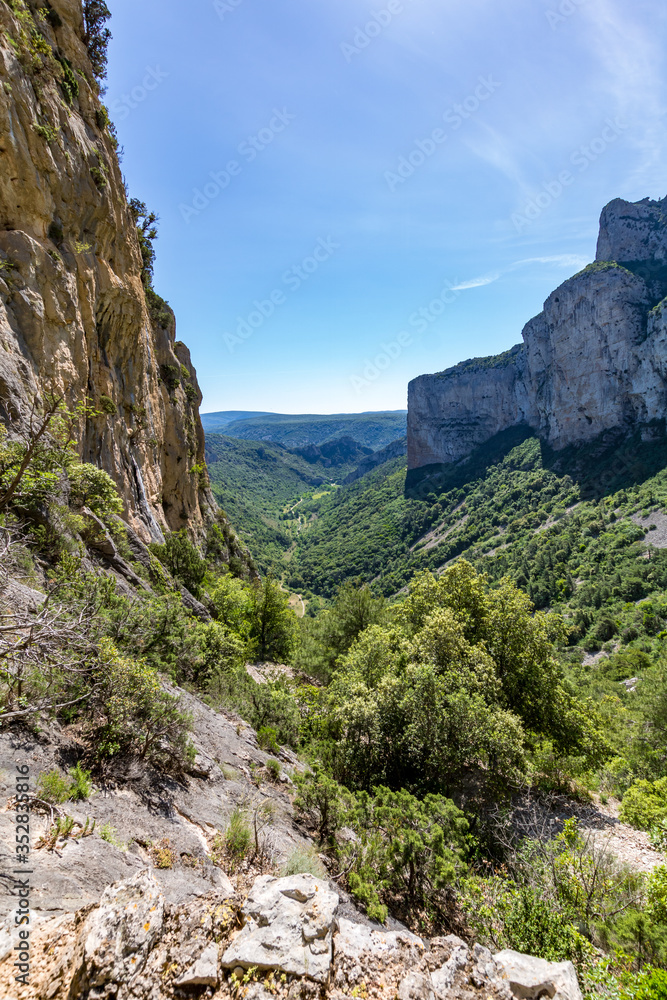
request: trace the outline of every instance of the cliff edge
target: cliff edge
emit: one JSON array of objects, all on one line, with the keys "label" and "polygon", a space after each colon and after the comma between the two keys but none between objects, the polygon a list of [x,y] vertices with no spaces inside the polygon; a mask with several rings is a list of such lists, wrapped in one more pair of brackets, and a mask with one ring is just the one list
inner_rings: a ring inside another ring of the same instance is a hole
[{"label": "cliff edge", "polygon": [[52,0],[51,5],[8,0],[0,5],[0,417],[11,435],[24,429],[36,400],[47,390],[62,394],[71,406],[87,398],[92,411],[82,418],[77,436],[80,459],[105,469],[117,483],[125,505],[125,517],[144,541],[163,541],[163,531],[186,527],[197,536],[215,507],[204,474],[204,437],[198,411],[201,395],[186,346],[176,341],[172,311],[142,281],[144,265],[136,225],[119,168],[113,127],[99,96],[80,0]]},{"label": "cliff edge", "polygon": [[606,432],[639,429],[647,440],[664,434],[667,396],[667,198],[660,201],[644,200],[633,204],[617,198],[602,210],[596,261],[562,284],[545,302],[543,312],[529,322],[522,331],[523,343],[496,357],[470,360],[440,373],[421,376],[410,383],[408,409],[408,469],[459,461],[499,432],[517,426],[529,426],[554,449],[587,442]]}]

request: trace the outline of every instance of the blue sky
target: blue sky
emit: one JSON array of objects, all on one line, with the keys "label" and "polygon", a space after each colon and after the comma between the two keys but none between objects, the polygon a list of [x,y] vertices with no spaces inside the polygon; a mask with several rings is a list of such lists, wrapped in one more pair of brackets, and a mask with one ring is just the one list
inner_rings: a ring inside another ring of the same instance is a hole
[{"label": "blue sky", "polygon": [[667,11],[662,0],[380,0],[145,0],[107,0],[113,13],[107,100],[125,152],[122,167],[132,195],[146,201],[161,216],[155,286],[177,312],[178,336],[190,346],[204,394],[203,410],[256,409],[284,412],[343,412],[405,407],[408,380],[472,357],[498,353],[519,342],[521,329],[555,287],[594,257],[600,209],[615,196],[633,200],[667,195],[665,62]]}]

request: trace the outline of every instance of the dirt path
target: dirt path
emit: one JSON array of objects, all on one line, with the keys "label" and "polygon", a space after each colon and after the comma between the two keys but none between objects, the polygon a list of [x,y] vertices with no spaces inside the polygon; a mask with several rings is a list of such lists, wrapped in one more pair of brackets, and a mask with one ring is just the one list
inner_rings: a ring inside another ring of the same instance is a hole
[{"label": "dirt path", "polygon": [[614,800],[614,804],[596,804],[597,814],[588,819],[582,819],[582,828],[591,830],[597,844],[604,844],[619,861],[638,871],[649,872],[658,866],[667,864],[667,858],[653,848],[646,832],[637,830],[619,820],[618,815],[619,805]]},{"label": "dirt path", "polygon": [[548,840],[561,831],[566,820],[576,818],[579,822],[579,830],[585,838],[589,837],[598,849],[603,847],[621,863],[636,871],[649,873],[658,866],[667,864],[667,858],[653,848],[646,832],[636,830],[618,819],[619,803],[614,800],[604,805],[598,800],[588,803],[578,803],[563,796],[530,797],[517,804],[513,817],[514,834]]}]

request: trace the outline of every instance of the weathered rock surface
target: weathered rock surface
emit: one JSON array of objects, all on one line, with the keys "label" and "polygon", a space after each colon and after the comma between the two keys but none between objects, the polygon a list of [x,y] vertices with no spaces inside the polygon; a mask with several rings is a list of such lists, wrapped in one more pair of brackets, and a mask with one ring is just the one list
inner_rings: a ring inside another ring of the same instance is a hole
[{"label": "weathered rock surface", "polygon": [[470,958],[470,953],[466,944],[459,938],[452,935],[443,940],[451,949],[450,957],[442,966],[431,973],[431,978],[433,986],[439,996],[445,996],[454,983],[458,972],[465,968]]},{"label": "weathered rock surface", "polygon": [[583,1000],[574,967],[572,962],[552,963],[510,950],[505,950],[494,955],[494,960],[508,981],[514,996],[522,1000],[536,1000],[540,997],[547,996],[556,1000]]},{"label": "weathered rock surface", "polygon": [[[211,892],[224,899],[236,893],[225,872],[211,860],[216,833],[225,830],[231,814],[237,806],[265,806],[273,811],[271,825],[263,833],[267,849],[278,865],[297,848],[311,843],[294,825],[289,786],[270,781],[262,769],[270,755],[259,748],[255,732],[234,716],[218,713],[191,694],[174,689],[194,718],[193,741],[197,751],[192,773],[178,781],[135,764],[119,772],[106,789],[96,789],[88,802],[66,802],[60,809],[82,823],[96,821],[92,836],[59,841],[54,851],[35,845],[52,824],[49,814],[36,808],[31,814],[32,878],[31,904],[36,921],[46,919],[96,903],[109,884],[130,879],[148,866],[153,866],[153,873],[168,904],[184,906]],[[34,793],[38,776],[56,769],[64,776],[80,755],[80,746],[57,724],[48,724],[40,734],[17,730],[0,732],[0,870],[11,870],[14,814],[10,804],[12,774],[18,764],[28,764],[32,770],[31,789]],[[3,956],[2,921],[14,908],[7,879],[0,881],[0,961]],[[171,853],[171,867],[157,867],[153,845],[164,845]],[[259,789],[252,781],[251,766],[266,777]],[[278,754],[287,768],[298,766],[282,751]]]},{"label": "weathered rock surface", "polygon": [[175,981],[175,986],[180,987],[205,986],[216,986],[218,981],[218,948],[216,943],[209,944],[191,968]]},{"label": "weathered rock surface", "polygon": [[32,966],[29,986],[14,986],[12,956],[0,958],[0,995],[19,1000],[167,1000],[180,996],[202,995],[249,1000],[338,1000],[346,996],[367,996],[383,1000],[532,1000],[541,995],[563,1000],[582,1000],[571,963],[548,963],[509,951],[493,957],[486,947],[472,946],[452,935],[425,942],[406,931],[387,931],[339,917],[333,956],[331,945],[338,895],[327,882],[304,874],[280,879],[265,875],[256,878],[245,903],[215,894],[176,904],[167,901],[153,874],[143,871],[106,889],[99,903],[34,926],[31,939]]},{"label": "weathered rock surface", "polygon": [[271,876],[263,876],[257,879],[242,909],[244,926],[222,957],[221,964],[228,968],[247,968],[254,967],[309,978],[322,983],[327,982],[331,963],[334,916],[339,899],[338,895],[331,891],[327,883],[307,873],[279,879]]},{"label": "weathered rock surface", "polygon": [[164,913],[164,898],[155,879],[148,872],[143,871],[127,882],[106,889],[97,908],[87,918],[80,934],[80,954],[76,959],[71,991],[74,996],[105,987],[109,983],[129,982],[144,966],[151,948],[162,929]]},{"label": "weathered rock surface", "polygon": [[385,931],[364,926],[347,919],[339,919],[337,932],[334,937],[335,985],[341,989],[352,988],[360,984],[368,974],[389,977],[393,971],[395,978],[400,978],[408,970],[419,965],[425,953],[425,943],[417,936],[407,931]]},{"label": "weathered rock surface", "polygon": [[616,199],[602,213],[597,262],[562,284],[546,301],[543,312],[524,326],[523,343],[497,357],[471,360],[446,371],[417,378],[409,385],[408,468],[457,462],[497,434],[512,427],[529,426],[555,449],[589,441],[606,432],[639,429],[648,438],[664,434],[667,394],[667,201],[630,203]]},{"label": "weathered rock surface", "polygon": [[200,470],[204,457],[204,438],[198,412],[201,396],[187,348],[176,341],[173,314],[165,307],[149,308],[141,277],[142,262],[134,219],[128,206],[114,139],[106,123],[85,45],[81,0],[52,0],[52,16],[42,17],[33,3],[33,22],[21,21],[9,4],[0,4],[0,204],[0,418],[16,430],[26,425],[33,400],[46,388],[62,391],[70,404],[87,396],[99,415],[82,418],[78,432],[80,458],[102,467],[113,476],[125,500],[126,516],[144,541],[161,540],[163,530],[188,526],[196,533],[202,529],[214,504]]}]

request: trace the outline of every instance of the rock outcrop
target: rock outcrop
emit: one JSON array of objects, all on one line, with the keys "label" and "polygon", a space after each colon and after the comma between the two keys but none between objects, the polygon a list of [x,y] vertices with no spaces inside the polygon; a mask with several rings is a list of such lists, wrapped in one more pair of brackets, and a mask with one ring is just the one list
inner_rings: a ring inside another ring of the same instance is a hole
[{"label": "rock outcrop", "polygon": [[522,333],[523,343],[496,357],[470,360],[438,374],[422,376],[409,383],[408,468],[458,462],[499,432],[521,425],[530,427],[554,449],[587,442],[606,432],[640,430],[647,440],[664,433],[667,396],[667,200],[629,203],[619,199],[610,203],[602,212],[596,261],[560,286],[546,301],[543,312],[527,324]]},{"label": "rock outcrop", "polygon": [[317,982],[326,983],[329,977],[332,955],[332,942],[335,912],[339,901],[338,895],[330,890],[327,883],[309,874],[300,874],[280,879],[268,875],[257,878],[241,912],[244,926],[227,949],[221,960],[223,966],[232,969],[239,967],[245,970],[252,968],[312,979]]},{"label": "rock outcrop", "polygon": [[70,406],[86,398],[93,410],[81,419],[77,434],[80,458],[103,468],[113,476],[125,501],[126,517],[144,542],[161,539],[163,531],[187,526],[196,536],[210,515],[212,501],[204,473],[204,437],[198,413],[201,396],[187,348],[176,340],[172,310],[142,283],[142,253],[119,166],[113,129],[103,108],[87,51],[81,0],[55,0],[49,5],[17,0],[0,5],[0,417],[11,433],[25,427],[35,400],[50,389],[63,394]]},{"label": "rock outcrop", "polygon": [[[161,1000],[190,994],[249,1000],[299,1000],[305,998],[373,997],[380,1000],[531,1000],[546,996],[559,1000],[582,1000],[572,963],[551,963],[507,950],[496,955],[478,944],[471,948],[454,934],[426,942],[408,932],[387,932],[334,916],[339,896],[323,881],[304,874],[278,879],[263,875],[256,879],[244,904],[236,897],[209,894],[186,905],[168,905],[152,873],[143,871],[132,879],[107,888],[97,907],[51,920],[33,931],[31,985],[11,987],[12,955],[0,962],[0,990],[8,985],[17,1000],[40,996],[49,1000]],[[255,924],[248,935],[248,922],[238,931],[238,918]]]}]

